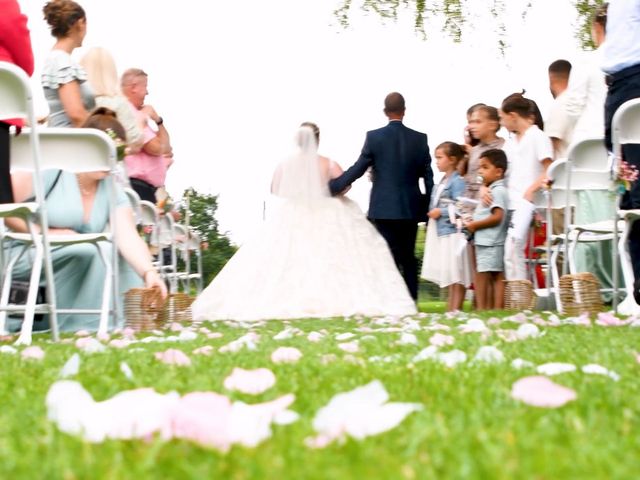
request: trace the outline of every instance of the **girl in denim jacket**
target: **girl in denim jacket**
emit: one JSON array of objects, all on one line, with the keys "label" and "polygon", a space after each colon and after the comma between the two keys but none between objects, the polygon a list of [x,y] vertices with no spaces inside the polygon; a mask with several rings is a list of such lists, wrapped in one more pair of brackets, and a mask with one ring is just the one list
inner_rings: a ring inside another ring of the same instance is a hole
[{"label": "girl in denim jacket", "polygon": [[430,202],[428,214],[429,218],[422,271],[422,278],[435,282],[441,287],[448,287],[448,311],[461,310],[466,290],[471,278],[467,256],[462,253],[460,246],[464,239],[463,235],[457,225],[455,218],[451,218],[449,206],[454,204],[458,197],[462,195],[465,189],[465,183],[457,170],[457,165],[465,157],[465,151],[463,147],[453,142],[445,142],[436,147],[435,154],[437,167],[444,175],[437,187],[433,189]]}]

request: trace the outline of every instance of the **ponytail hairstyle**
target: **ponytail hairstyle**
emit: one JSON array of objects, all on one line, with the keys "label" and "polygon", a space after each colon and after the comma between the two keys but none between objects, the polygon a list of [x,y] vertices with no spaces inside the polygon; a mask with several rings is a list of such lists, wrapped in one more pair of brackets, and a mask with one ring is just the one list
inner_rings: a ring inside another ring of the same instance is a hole
[{"label": "ponytail hairstyle", "polygon": [[521,93],[513,93],[504,99],[501,106],[501,110],[506,113],[514,113],[523,118],[531,120],[541,131],[544,127],[544,124],[541,113],[535,101],[529,99],[524,97],[525,91],[524,89]]}]

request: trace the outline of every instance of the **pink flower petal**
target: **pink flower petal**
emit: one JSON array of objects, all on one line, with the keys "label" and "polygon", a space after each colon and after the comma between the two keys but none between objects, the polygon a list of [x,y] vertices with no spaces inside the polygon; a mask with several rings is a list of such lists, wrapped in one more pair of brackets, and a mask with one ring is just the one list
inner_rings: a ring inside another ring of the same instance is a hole
[{"label": "pink flower petal", "polygon": [[169,349],[163,352],[155,352],[155,358],[160,361],[164,363],[169,365],[184,366],[191,366],[191,361],[185,353],[180,350],[174,349]]},{"label": "pink flower petal", "polygon": [[75,336],[80,337],[86,337],[90,335],[90,332],[87,330],[82,329],[84,330],[79,330],[75,332]]},{"label": "pink flower petal", "polygon": [[429,343],[437,347],[440,347],[454,344],[455,340],[453,336],[436,333],[429,339]]},{"label": "pink flower petal", "polygon": [[600,312],[597,317],[596,324],[602,326],[622,326],[627,325],[628,321],[622,320],[618,318],[612,314],[608,312]]},{"label": "pink flower petal", "polygon": [[212,354],[214,349],[212,345],[207,345],[195,349],[191,352],[194,354],[199,355],[203,355],[208,356]]},{"label": "pink flower petal", "polygon": [[29,346],[22,351],[21,356],[24,359],[28,359],[41,360],[44,358],[45,354],[44,350],[38,346]]},{"label": "pink flower petal", "polygon": [[557,408],[562,406],[571,401],[576,399],[576,392],[573,390],[555,383],[546,377],[542,376],[532,376],[523,378],[513,383],[511,394],[514,399],[519,400],[529,405],[544,408]]},{"label": "pink flower petal", "polygon": [[354,341],[352,342],[347,342],[338,344],[338,348],[339,348],[344,351],[350,353],[355,353],[359,351],[359,347],[358,342]]},{"label": "pink flower petal", "polygon": [[276,383],[276,378],[272,371],[265,368],[261,368],[253,370],[247,370],[240,368],[235,368],[232,372],[224,381],[224,387],[229,390],[234,390],[253,395],[257,395],[262,393],[271,388]]},{"label": "pink flower petal", "polygon": [[122,339],[117,338],[112,340],[107,344],[111,347],[119,349],[127,348],[130,344],[130,341],[126,339],[122,338]]},{"label": "pink flower petal", "polygon": [[303,355],[301,351],[296,348],[292,347],[280,347],[274,351],[271,356],[271,360],[275,363],[294,363],[298,361]]}]

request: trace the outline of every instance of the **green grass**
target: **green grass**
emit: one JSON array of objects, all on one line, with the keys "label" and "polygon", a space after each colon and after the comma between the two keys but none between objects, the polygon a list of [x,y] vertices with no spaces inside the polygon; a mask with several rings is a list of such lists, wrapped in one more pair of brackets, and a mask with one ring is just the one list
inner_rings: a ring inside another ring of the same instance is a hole
[{"label": "green grass", "polygon": [[[309,343],[304,336],[278,341],[271,339],[284,325],[276,321],[255,329],[263,336],[257,350],[204,356],[190,355],[194,348],[204,345],[222,346],[246,331],[216,323],[209,328],[225,335],[212,341],[202,336],[191,342],[134,345],[139,351],[109,349],[106,353],[82,356],[81,370],[76,379],[99,401],[124,390],[150,386],[161,392],[217,391],[248,402],[266,401],[291,391],[297,397],[292,407],[302,418],[290,426],[274,426],[272,437],[253,449],[234,446],[227,455],[184,441],[110,441],[93,445],[58,431],[47,419],[44,398],[64,363],[77,350],[73,345],[49,343],[45,337],[35,341],[47,351],[44,361],[23,361],[19,355],[0,354],[0,367],[3,371],[0,393],[0,479],[162,479],[167,478],[190,479],[418,479],[439,478],[510,479],[631,479],[640,476],[640,368],[633,353],[640,350],[640,329],[566,326],[545,329],[545,336],[507,344],[494,335],[483,341],[478,334],[459,334],[455,328],[460,322],[436,315],[419,320],[425,326],[435,319],[452,327],[456,347],[472,357],[481,345],[495,345],[503,351],[508,361],[497,365],[466,363],[450,369],[429,360],[412,365],[411,358],[427,344],[432,332],[418,331],[419,346],[395,346],[399,333],[372,333],[373,338],[360,340],[362,363],[347,362],[333,335],[344,331],[364,335],[355,329],[371,324],[369,320],[313,320],[288,322],[306,332],[325,329],[332,334],[320,343]],[[334,395],[354,388],[378,378],[390,393],[391,401],[420,402],[425,408],[408,416],[396,429],[361,441],[351,440],[313,451],[302,444],[305,438],[314,434],[311,424],[314,414]],[[521,377],[535,373],[532,369],[516,370],[509,363],[519,357],[538,364],[559,360],[580,365],[597,362],[622,376],[618,383],[607,377],[573,372],[553,377],[554,381],[576,390],[578,399],[559,409],[537,409],[511,399],[511,384]],[[235,366],[247,368],[268,367],[277,375],[276,386],[256,398],[223,390],[223,380]],[[185,351],[192,358],[192,367],[170,367],[155,361],[152,353],[172,347]],[[268,357],[279,346],[295,346],[304,353],[297,364],[274,365]],[[118,369],[124,359],[133,370],[135,379],[129,381]],[[368,362],[370,356],[400,354],[388,363]],[[334,353],[339,360],[324,366],[320,359],[325,353]],[[494,328],[514,328],[516,324],[506,323]]]}]

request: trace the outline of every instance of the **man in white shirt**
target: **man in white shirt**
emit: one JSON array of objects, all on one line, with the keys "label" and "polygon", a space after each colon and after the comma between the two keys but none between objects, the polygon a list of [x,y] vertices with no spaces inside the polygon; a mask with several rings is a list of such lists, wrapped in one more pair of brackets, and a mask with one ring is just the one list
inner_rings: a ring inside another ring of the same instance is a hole
[{"label": "man in white shirt", "polygon": [[552,142],[554,154],[554,159],[565,157],[567,148],[571,139],[574,122],[569,118],[565,104],[566,100],[566,91],[568,87],[572,66],[570,62],[566,60],[560,59],[551,63],[548,68],[549,82],[550,91],[554,99],[549,115],[544,124],[544,131]]},{"label": "man in white shirt", "polygon": [[[607,75],[608,92],[605,105],[605,139],[608,150],[612,150],[611,131],[612,118],[616,110],[628,100],[640,97],[640,0],[610,0],[607,16],[607,38],[603,46],[604,50],[604,60],[601,68]],[[634,293],[636,300],[640,300],[640,222],[636,222],[629,236],[629,246],[636,282]],[[635,182],[630,191],[626,192],[621,201],[621,208],[628,209],[640,208],[640,182]],[[640,168],[640,145],[623,145],[622,155],[626,162]]]}]

